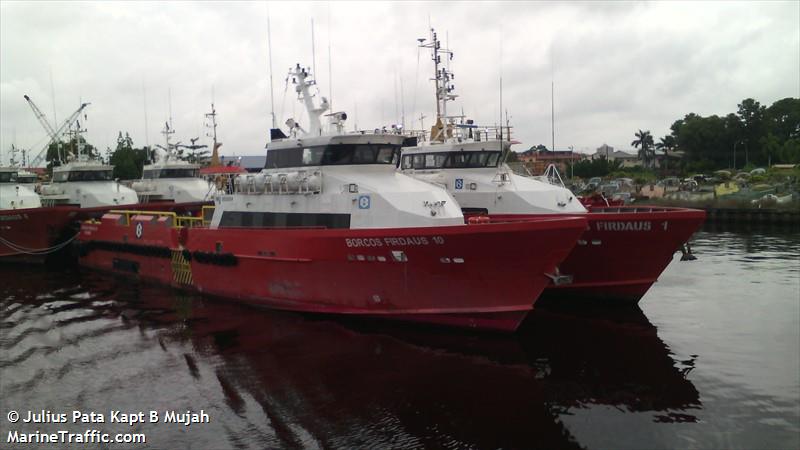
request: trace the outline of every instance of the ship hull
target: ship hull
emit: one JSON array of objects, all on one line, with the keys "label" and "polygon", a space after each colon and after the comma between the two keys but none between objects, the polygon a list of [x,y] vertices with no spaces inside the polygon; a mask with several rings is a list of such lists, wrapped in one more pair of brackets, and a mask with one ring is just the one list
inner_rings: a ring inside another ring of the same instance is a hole
[{"label": "ship hull", "polygon": [[58,206],[27,209],[9,210],[0,211],[0,262],[29,262],[36,263],[43,262],[57,244],[70,237],[69,226],[76,218],[76,208]]},{"label": "ship hull", "polygon": [[212,205],[206,202],[182,203],[166,202],[156,202],[84,208],[74,205],[62,205],[37,208],[0,211],[0,262],[44,263],[55,251],[53,247],[74,237],[79,227],[78,221],[98,219],[111,210],[117,209],[132,210],[167,211],[182,215],[198,216],[203,206]]},{"label": "ship hull", "polygon": [[162,219],[132,217],[129,224],[118,215],[108,214],[98,223],[83,223],[81,231],[80,263],[86,267],[123,274],[238,301],[278,309],[330,315],[354,315],[487,330],[515,331],[549,282],[548,274],[569,254],[586,225],[584,218],[554,218],[460,226],[382,229],[322,229],[172,228]]},{"label": "ship hull", "polygon": [[[702,225],[706,217],[705,211],[681,208],[647,207],[617,207],[603,208],[595,207],[585,214],[578,215],[588,220],[587,228],[570,254],[559,266],[560,273],[572,277],[572,283],[558,285],[550,284],[542,295],[542,301],[588,300],[638,303],[656,281],[678,251]],[[526,220],[543,215],[505,215],[501,218]]]}]

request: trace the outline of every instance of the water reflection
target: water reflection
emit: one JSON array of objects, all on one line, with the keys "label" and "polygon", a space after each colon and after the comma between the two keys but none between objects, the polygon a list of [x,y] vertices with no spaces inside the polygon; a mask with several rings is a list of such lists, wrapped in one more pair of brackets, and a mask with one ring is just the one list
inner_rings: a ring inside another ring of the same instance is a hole
[{"label": "water reflection", "polygon": [[408,448],[412,447],[495,448],[580,447],[561,418],[600,404],[631,412],[649,411],[657,422],[694,422],[694,411],[702,407],[697,390],[687,378],[694,364],[693,357],[677,362],[641,310],[541,310],[533,314],[523,330],[515,336],[475,334],[370,321],[342,321],[242,307],[194,295],[95,274],[41,274],[4,270],[2,357],[4,407],[97,410],[206,409],[213,423],[186,430],[147,424],[140,427],[157,447],[232,447],[244,448],[347,447]]}]

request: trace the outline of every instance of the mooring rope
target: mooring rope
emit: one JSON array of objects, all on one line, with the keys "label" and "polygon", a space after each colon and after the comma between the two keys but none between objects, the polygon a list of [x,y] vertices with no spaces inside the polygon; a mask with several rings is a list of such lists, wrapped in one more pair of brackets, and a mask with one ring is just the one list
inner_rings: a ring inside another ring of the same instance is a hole
[{"label": "mooring rope", "polygon": [[54,253],[64,248],[77,238],[80,233],[78,231],[74,236],[63,242],[53,246],[40,249],[28,248],[10,241],[4,238],[0,237],[0,242],[18,253],[40,256]]}]

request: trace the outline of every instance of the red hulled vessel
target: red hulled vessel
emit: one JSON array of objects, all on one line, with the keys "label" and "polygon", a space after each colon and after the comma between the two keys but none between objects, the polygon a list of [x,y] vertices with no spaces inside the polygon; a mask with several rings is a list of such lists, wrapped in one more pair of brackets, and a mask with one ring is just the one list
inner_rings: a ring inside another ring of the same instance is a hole
[{"label": "red hulled vessel", "polygon": [[329,129],[324,132],[319,118],[329,105],[324,98],[318,107],[311,97],[309,73],[298,65],[289,75],[309,117],[308,131],[292,119],[287,120],[290,138],[276,128],[267,149],[266,167],[258,174],[239,175],[234,181],[234,193],[216,197],[214,214],[208,225],[195,226],[201,219],[184,219],[172,213],[111,212],[98,221],[81,224],[79,257],[83,266],[119,273],[267,307],[315,313],[359,315],[474,328],[513,331],[518,327],[586,226],[586,219],[567,217],[504,221],[483,218],[467,225],[459,206],[446,190],[395,172],[404,137],[395,133],[344,133],[345,112],[328,113]]},{"label": "red hulled vessel", "polygon": [[532,308],[537,297],[549,282],[548,276],[570,251],[586,225],[583,219],[562,218],[487,224],[377,229],[347,229],[291,228],[273,229],[174,227],[179,218],[169,213],[111,213],[99,220],[82,224],[80,237],[80,261],[82,266],[135,276],[139,278],[277,309],[334,314],[354,314],[465,327],[514,331]]},{"label": "red hulled vessel", "polygon": [[[582,233],[575,247],[559,266],[559,273],[569,277],[569,283],[553,283],[542,294],[542,300],[569,299],[610,300],[636,303],[641,299],[678,252],[704,222],[706,215],[704,211],[685,208],[655,207],[593,207],[589,212],[572,217],[584,217],[588,223],[586,230]],[[543,214],[529,215],[499,215],[504,220],[539,218],[548,216]],[[565,217],[553,214],[548,217]]]},{"label": "red hulled vessel", "polygon": [[42,262],[48,254],[53,253],[69,243],[68,229],[70,223],[75,220],[75,208],[67,207],[41,207],[36,208],[0,211],[0,261],[11,261]]},{"label": "red hulled vessel", "polygon": [[448,102],[455,98],[451,83],[452,73],[440,64],[442,54],[452,56],[451,51],[442,47],[432,29],[431,40],[421,42],[421,47],[431,49],[435,70],[433,80],[436,86],[437,120],[431,130],[412,134],[409,145],[404,146],[400,169],[403,173],[445,188],[450,192],[467,215],[487,215],[505,220],[528,220],[545,217],[584,217],[588,222],[588,226],[570,255],[559,267],[559,273],[543,294],[543,298],[598,299],[638,302],[670,262],[673,256],[702,224],[705,218],[705,211],[677,208],[649,207],[623,207],[600,196],[581,199],[565,188],[554,166],[542,177],[521,176],[515,173],[504,162],[513,143],[510,127],[479,126],[461,115],[453,116],[447,113]]}]

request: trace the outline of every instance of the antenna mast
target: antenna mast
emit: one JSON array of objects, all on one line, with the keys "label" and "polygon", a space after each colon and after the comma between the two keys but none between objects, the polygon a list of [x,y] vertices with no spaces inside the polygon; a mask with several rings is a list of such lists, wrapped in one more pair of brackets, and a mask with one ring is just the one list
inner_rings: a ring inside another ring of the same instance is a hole
[{"label": "antenna mast", "polygon": [[[220,163],[219,159],[218,148],[223,144],[217,142],[217,135],[216,131],[217,127],[216,118],[216,113],[214,104],[212,99],[211,108],[211,112],[205,114],[205,118],[210,119],[210,126],[207,122],[206,126],[211,128],[213,141],[212,153],[211,160],[211,166],[218,166]],[[274,115],[273,117],[273,124],[274,122]]]},{"label": "antenna mast", "polygon": [[148,123],[147,110],[146,87],[145,82],[143,76],[142,81],[143,94],[144,114],[144,119],[145,139],[146,147],[150,148],[149,147],[149,138]]},{"label": "antenna mast", "polygon": [[551,151],[555,152],[554,139],[554,82],[555,81],[551,80]]},{"label": "antenna mast", "polygon": [[448,49],[443,49],[435,31],[432,27],[430,30],[431,35],[430,40],[427,44],[424,39],[417,39],[420,43],[419,47],[431,49],[432,56],[431,58],[434,62],[435,76],[431,80],[435,81],[437,120],[444,119],[447,117],[446,105],[447,101],[453,100],[458,96],[450,93],[455,87],[449,82],[455,77],[447,68],[440,68],[441,60],[441,54],[446,54],[448,59],[453,59],[453,52]]},{"label": "antenna mast", "polygon": [[332,68],[331,45],[331,30],[330,7],[330,3],[328,3],[328,53],[329,85],[329,100],[330,110],[334,112],[333,105],[332,89],[333,84],[332,79]]},{"label": "antenna mast", "polygon": [[[271,36],[270,17],[268,12],[267,23],[268,39],[269,69],[270,91],[270,101],[272,124],[271,128],[277,128],[276,119],[274,108],[274,99],[273,78],[272,61],[271,40]],[[215,141],[214,154],[216,151],[216,136]],[[213,112],[213,102],[212,104],[212,114]],[[212,160],[213,162],[213,155]]]},{"label": "antenna mast", "polygon": [[312,54],[312,75],[313,73],[315,77],[317,73],[316,71],[315,58],[315,47],[314,26],[314,20],[315,19],[311,18],[311,34]]}]

